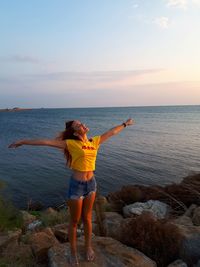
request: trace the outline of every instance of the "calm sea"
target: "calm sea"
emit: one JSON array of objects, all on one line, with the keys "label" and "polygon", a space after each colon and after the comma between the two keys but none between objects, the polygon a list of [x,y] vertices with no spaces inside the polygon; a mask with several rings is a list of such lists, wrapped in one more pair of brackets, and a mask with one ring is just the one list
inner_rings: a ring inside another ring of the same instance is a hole
[{"label": "calm sea", "polygon": [[67,120],[77,119],[87,124],[90,129],[89,136],[99,135],[130,117],[135,120],[135,125],[127,128],[101,145],[97,159],[96,170],[96,177],[100,193],[104,195],[121,188],[122,185],[134,184],[151,185],[164,185],[174,182],[179,182],[188,174],[200,172],[200,106],[168,106],[164,107],[130,107],[108,108],[40,109],[36,109],[18,112],[0,112],[0,179],[6,182],[7,186],[4,192],[19,208],[26,207],[28,200],[41,201],[45,206],[58,205],[65,201],[71,171],[65,167],[65,160],[61,151],[55,148],[45,147],[24,146],[16,149],[8,149],[7,146],[12,142],[21,139],[33,139],[54,138],[58,132],[64,130],[64,125]]}]

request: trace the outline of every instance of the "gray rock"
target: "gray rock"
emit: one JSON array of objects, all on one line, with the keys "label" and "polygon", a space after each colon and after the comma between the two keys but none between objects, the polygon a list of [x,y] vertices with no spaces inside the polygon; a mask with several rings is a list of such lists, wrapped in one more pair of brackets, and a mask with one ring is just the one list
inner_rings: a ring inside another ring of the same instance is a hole
[{"label": "gray rock", "polygon": [[190,205],[190,206],[184,214],[184,215],[192,218],[195,208],[196,210],[197,205],[195,204],[194,204]]},{"label": "gray rock", "polygon": [[179,257],[190,266],[194,266],[194,264],[196,264],[200,258],[200,227],[198,226],[193,226],[186,224],[184,226],[183,221],[182,219],[181,224],[179,224],[179,220],[175,220],[173,223],[177,226],[178,226],[180,233],[181,238],[182,236],[182,240],[180,244],[179,251]]},{"label": "gray rock", "polygon": [[197,207],[194,211],[192,219],[194,225],[199,226],[200,226],[200,207]]},{"label": "gray rock", "polygon": [[177,260],[169,265],[167,266],[170,267],[188,267],[188,265],[186,263],[179,259],[180,260]]},{"label": "gray rock", "polygon": [[[85,260],[85,256],[84,239],[78,239],[78,255],[80,262],[80,267],[157,267],[156,263],[139,251],[133,248],[124,245],[118,241],[108,237],[95,237],[93,240],[93,246],[95,253],[95,259],[92,263]],[[49,267],[69,267],[68,258],[69,258],[70,250],[69,243],[56,245],[52,247],[48,250]]]},{"label": "gray rock", "polygon": [[180,225],[186,226],[188,227],[193,226],[193,223],[191,218],[187,216],[183,215],[181,216],[180,216],[172,221],[175,222],[173,223]]},{"label": "gray rock", "polygon": [[39,228],[42,224],[42,221],[38,220],[36,220],[34,221],[27,226],[27,230],[32,230],[30,231],[37,229],[35,228]]},{"label": "gray rock", "polygon": [[170,206],[164,203],[157,200],[150,200],[144,203],[140,202],[138,202],[123,207],[123,213],[125,217],[130,217],[133,215],[141,215],[143,211],[148,211],[152,213],[156,218],[161,219],[165,218],[168,214],[170,209]]},{"label": "gray rock", "polygon": [[105,227],[106,235],[106,236],[114,238],[118,240],[120,239],[120,235],[119,237],[120,231],[120,227],[123,220],[123,216],[116,212],[105,212],[104,227]]}]

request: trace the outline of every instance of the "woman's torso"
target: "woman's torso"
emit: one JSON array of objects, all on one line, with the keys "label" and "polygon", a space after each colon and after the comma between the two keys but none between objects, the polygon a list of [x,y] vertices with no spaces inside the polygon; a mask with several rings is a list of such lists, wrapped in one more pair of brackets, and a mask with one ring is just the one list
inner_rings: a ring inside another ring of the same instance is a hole
[{"label": "woman's torso", "polygon": [[94,175],[95,165],[97,153],[99,146],[100,136],[96,136],[90,139],[85,143],[79,140],[78,141],[74,140],[66,140],[67,146],[67,148],[72,157],[72,163],[71,168],[73,173],[73,177],[78,180],[86,181],[91,179]]}]

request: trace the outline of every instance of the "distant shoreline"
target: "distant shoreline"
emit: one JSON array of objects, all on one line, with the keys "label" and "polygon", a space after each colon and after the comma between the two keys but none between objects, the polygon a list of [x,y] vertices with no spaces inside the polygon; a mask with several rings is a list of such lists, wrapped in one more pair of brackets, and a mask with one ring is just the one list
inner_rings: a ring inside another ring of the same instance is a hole
[{"label": "distant shoreline", "polygon": [[13,112],[20,111],[29,110],[33,110],[30,108],[22,108],[14,107],[16,108],[12,108],[10,109],[8,108],[4,109],[0,109],[0,112]]}]

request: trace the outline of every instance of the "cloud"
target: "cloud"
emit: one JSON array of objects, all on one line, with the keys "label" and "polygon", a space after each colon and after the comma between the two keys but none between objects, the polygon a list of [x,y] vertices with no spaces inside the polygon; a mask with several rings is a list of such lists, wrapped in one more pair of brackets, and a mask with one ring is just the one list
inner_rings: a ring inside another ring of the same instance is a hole
[{"label": "cloud", "polygon": [[167,0],[167,5],[168,7],[177,8],[185,10],[190,6],[200,7],[200,0]]},{"label": "cloud", "polygon": [[154,19],[153,18],[153,23],[159,26],[160,28],[165,29],[169,28],[170,24],[169,19],[168,17],[158,17]]},{"label": "cloud", "polygon": [[119,71],[102,71],[82,72],[58,72],[42,74],[35,75],[29,76],[35,79],[39,78],[39,79],[67,81],[87,81],[106,82],[110,82],[122,80],[127,78],[139,76],[161,71],[161,69],[142,69],[144,70],[139,70]]},{"label": "cloud", "polygon": [[167,0],[167,6],[169,7],[173,7],[177,8],[186,9],[188,4],[188,0]]},{"label": "cloud", "polygon": [[12,56],[4,57],[0,57],[0,61],[7,62],[23,63],[39,64],[41,61],[38,59],[31,56],[21,55],[10,55]]},{"label": "cloud", "polygon": [[200,0],[192,0],[192,3],[197,6],[200,7]]},{"label": "cloud", "polygon": [[30,91],[39,92],[52,92],[57,91],[64,92],[67,90],[93,90],[99,88],[115,88],[120,87],[125,88],[131,85],[136,84],[142,80],[150,76],[161,72],[164,69],[146,69],[142,70],[138,69],[139,70],[121,71],[104,71],[82,72],[60,72],[26,75],[19,76],[14,77],[0,78],[0,86],[4,92],[16,90],[22,92]]}]

